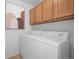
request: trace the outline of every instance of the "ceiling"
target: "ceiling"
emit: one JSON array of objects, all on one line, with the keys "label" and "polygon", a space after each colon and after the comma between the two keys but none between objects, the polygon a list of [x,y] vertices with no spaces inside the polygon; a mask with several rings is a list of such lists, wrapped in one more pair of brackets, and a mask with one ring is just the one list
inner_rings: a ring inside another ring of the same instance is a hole
[{"label": "ceiling", "polygon": [[38,4],[39,3],[44,0],[20,0],[22,1],[29,4],[34,5]]}]

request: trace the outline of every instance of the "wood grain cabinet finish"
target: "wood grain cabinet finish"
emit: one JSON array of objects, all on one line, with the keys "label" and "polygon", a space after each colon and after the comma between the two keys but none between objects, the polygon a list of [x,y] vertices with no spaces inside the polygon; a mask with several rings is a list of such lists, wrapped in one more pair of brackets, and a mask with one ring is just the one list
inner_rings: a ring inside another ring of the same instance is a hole
[{"label": "wood grain cabinet finish", "polygon": [[42,4],[42,6],[43,12],[42,10],[43,18],[42,17],[43,21],[47,21],[53,19],[54,17],[54,12],[53,14],[54,10],[54,8],[53,1],[55,0],[44,0]]},{"label": "wood grain cabinet finish", "polygon": [[35,7],[35,15],[36,23],[39,24],[37,23],[42,23],[42,6],[43,5],[39,4]]},{"label": "wood grain cabinet finish", "polygon": [[74,0],[44,0],[44,1],[36,6],[32,9],[31,8],[30,15],[30,23],[33,24],[39,24],[48,22],[57,21],[63,20],[67,20],[73,17],[74,13],[73,11],[74,9]]},{"label": "wood grain cabinet finish", "polygon": [[54,17],[56,18],[60,18],[69,16],[73,15],[73,9],[74,11],[73,7],[74,3],[73,5],[73,0],[54,0],[54,7],[55,5],[54,10]]},{"label": "wood grain cabinet finish", "polygon": [[69,16],[74,14],[74,0],[65,0],[65,16]]},{"label": "wood grain cabinet finish", "polygon": [[57,2],[57,12],[56,10],[57,14],[56,18],[60,18],[65,16],[65,0],[57,0],[56,4]]},{"label": "wood grain cabinet finish", "polygon": [[35,9],[33,7],[30,11],[30,15],[29,13],[30,19],[30,24],[33,24],[31,25],[35,24]]}]

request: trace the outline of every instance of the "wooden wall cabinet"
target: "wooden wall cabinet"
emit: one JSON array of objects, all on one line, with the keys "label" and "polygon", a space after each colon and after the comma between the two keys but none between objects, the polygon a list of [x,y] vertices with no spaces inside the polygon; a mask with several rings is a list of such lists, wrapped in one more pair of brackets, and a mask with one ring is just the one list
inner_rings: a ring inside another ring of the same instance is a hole
[{"label": "wooden wall cabinet", "polygon": [[33,8],[31,9],[30,14],[30,23],[33,24],[39,24],[49,22],[56,21],[65,20],[69,20],[67,19],[71,20],[69,19],[74,17],[73,16],[74,12],[73,14],[74,6],[74,0],[44,0],[44,1]]}]

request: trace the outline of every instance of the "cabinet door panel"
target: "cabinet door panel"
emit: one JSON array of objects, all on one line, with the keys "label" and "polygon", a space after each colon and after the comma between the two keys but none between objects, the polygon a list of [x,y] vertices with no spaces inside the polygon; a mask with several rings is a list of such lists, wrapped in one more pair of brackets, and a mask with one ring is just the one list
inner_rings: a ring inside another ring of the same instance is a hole
[{"label": "cabinet door panel", "polygon": [[57,0],[57,18],[64,17],[65,15],[65,0]]},{"label": "cabinet door panel", "polygon": [[30,24],[35,24],[35,12],[34,8],[30,10]]},{"label": "cabinet door panel", "polygon": [[54,12],[53,14],[54,10],[53,7],[54,9],[53,4],[53,0],[45,0],[42,5],[43,5],[43,19],[44,21],[49,20],[54,18]]},{"label": "cabinet door panel", "polygon": [[54,8],[54,19],[58,18],[57,17],[57,0],[54,0],[54,4],[53,2]]},{"label": "cabinet door panel", "polygon": [[40,4],[36,6],[35,9],[35,15],[36,23],[41,23],[42,21],[42,8],[41,4]]},{"label": "cabinet door panel", "polygon": [[74,8],[74,0],[65,0],[65,14],[66,16],[73,15],[73,14],[74,10],[73,12]]}]

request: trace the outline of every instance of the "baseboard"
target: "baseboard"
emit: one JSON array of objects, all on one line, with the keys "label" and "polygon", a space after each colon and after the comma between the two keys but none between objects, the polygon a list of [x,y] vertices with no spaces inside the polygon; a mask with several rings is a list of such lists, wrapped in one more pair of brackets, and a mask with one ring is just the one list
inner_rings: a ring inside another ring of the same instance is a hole
[{"label": "baseboard", "polygon": [[5,59],[7,59],[14,56],[19,55],[19,53],[15,53],[11,55],[5,57]]}]

